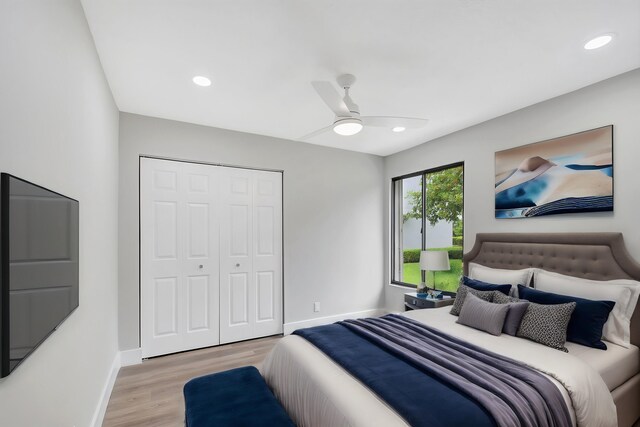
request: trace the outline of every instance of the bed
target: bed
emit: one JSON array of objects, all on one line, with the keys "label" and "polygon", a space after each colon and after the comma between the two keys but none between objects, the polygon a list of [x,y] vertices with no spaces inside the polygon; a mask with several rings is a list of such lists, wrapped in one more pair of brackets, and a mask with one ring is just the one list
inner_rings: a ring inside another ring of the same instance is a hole
[{"label": "bed", "polygon": [[[417,310],[403,315],[477,346],[519,361],[540,371],[556,385],[571,412],[571,423],[575,425],[617,425],[621,427],[632,426],[640,417],[640,313],[635,309],[631,322],[630,344],[627,348],[613,344],[603,351],[568,342],[566,353],[520,338],[507,335],[494,336],[456,323],[447,306],[439,309]],[[407,421],[375,393],[308,341],[296,335],[284,337],[269,355],[262,368],[263,376],[294,421],[301,426],[407,426]],[[474,248],[464,256],[465,275],[470,263],[498,269],[517,270],[530,267],[574,277],[600,281],[619,279],[640,280],[640,266],[628,255],[620,233],[540,234],[500,233],[493,234],[477,234]],[[407,395],[406,399],[416,399],[416,396]],[[599,414],[606,418],[598,420]]]}]

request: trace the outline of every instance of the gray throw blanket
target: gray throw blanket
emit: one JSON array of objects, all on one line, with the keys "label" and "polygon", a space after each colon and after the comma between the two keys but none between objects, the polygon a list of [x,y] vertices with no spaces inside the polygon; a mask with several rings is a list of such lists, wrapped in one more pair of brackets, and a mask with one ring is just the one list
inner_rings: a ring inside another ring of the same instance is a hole
[{"label": "gray throw blanket", "polygon": [[413,320],[399,315],[388,315],[380,318],[349,320],[338,322],[353,331],[412,364],[422,371],[451,385],[480,403],[494,419],[498,426],[568,427],[572,425],[569,411],[560,391],[549,379],[537,371],[512,359],[488,351]]}]

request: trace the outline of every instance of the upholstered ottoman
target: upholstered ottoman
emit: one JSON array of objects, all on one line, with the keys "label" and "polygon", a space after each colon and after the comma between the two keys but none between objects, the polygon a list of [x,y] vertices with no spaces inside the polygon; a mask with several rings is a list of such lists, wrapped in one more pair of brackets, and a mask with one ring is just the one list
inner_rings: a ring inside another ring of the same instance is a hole
[{"label": "upholstered ottoman", "polygon": [[294,427],[294,424],[273,394],[256,368],[249,366],[195,378],[186,383],[184,387],[185,409],[185,421],[187,427],[255,427],[259,426],[280,427]]}]

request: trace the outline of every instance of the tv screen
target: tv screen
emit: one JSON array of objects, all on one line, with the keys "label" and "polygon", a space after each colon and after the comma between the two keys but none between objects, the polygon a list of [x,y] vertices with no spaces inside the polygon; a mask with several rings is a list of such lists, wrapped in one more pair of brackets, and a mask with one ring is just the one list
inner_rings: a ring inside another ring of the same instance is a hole
[{"label": "tv screen", "polygon": [[6,377],[27,357],[62,323],[79,304],[79,203],[75,200],[2,172],[0,179],[0,276],[1,280],[0,299],[0,377]]}]

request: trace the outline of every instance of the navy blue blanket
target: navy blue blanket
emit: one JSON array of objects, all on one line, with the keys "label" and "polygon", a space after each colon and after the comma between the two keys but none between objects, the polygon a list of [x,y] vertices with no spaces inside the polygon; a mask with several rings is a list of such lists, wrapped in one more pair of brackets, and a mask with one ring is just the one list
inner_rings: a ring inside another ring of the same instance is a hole
[{"label": "navy blue blanket", "polygon": [[299,330],[293,333],[305,338],[325,353],[384,400],[412,426],[536,426],[571,426],[569,413],[559,391],[548,379],[534,370],[512,360],[484,350],[402,316],[388,315],[381,318],[364,319]]}]

